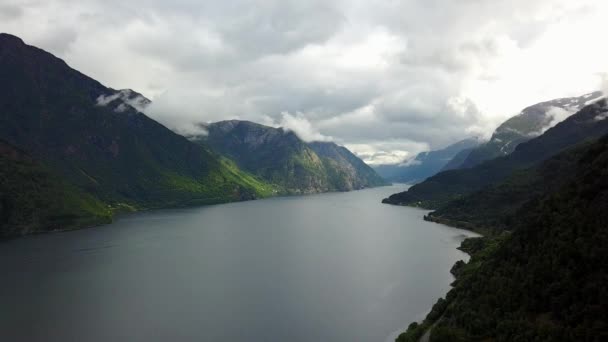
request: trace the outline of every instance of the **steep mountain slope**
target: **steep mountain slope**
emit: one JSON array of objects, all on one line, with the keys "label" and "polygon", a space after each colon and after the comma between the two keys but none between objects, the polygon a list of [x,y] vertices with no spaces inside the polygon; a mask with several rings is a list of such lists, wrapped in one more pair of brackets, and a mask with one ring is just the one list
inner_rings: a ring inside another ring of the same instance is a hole
[{"label": "steep mountain slope", "polygon": [[205,126],[208,134],[193,138],[193,140],[210,146],[213,150],[226,156],[235,161],[238,166],[272,183],[280,186],[290,193],[315,193],[329,191],[345,191],[384,184],[380,177],[355,156],[336,145],[322,143],[309,145],[300,139],[293,132],[266,126],[246,121],[230,120],[210,124]]},{"label": "steep mountain slope", "polygon": [[570,115],[579,111],[586,105],[598,99],[603,95],[598,91],[578,97],[564,98],[539,103],[526,108],[519,114],[507,120],[497,128],[488,142],[473,150],[462,163],[459,168],[469,168],[478,165],[484,161],[507,155],[513,152],[518,145],[538,136]]},{"label": "steep mountain slope", "polygon": [[464,150],[468,150],[480,144],[477,139],[470,138],[455,143],[439,150],[419,153],[412,162],[402,166],[398,165],[380,165],[373,168],[384,178],[391,181],[409,183],[423,180],[437,173],[456,156]]},{"label": "steep mountain slope", "polygon": [[67,229],[106,223],[111,220],[111,210],[103,203],[73,186],[63,181],[48,168],[37,162],[24,152],[5,142],[0,139],[0,238],[61,229]]},{"label": "steep mountain slope", "polygon": [[113,90],[71,68],[63,61],[42,50],[25,44],[19,38],[6,34],[0,34],[0,103],[0,138],[21,149],[49,167],[62,178],[105,202],[115,205],[122,203],[138,207],[158,207],[198,203],[202,204],[247,199],[270,194],[274,190],[266,184],[241,171],[228,161],[223,160],[207,149],[191,142],[152,120],[131,106],[128,102],[139,97],[133,92]]},{"label": "steep mountain slope", "polygon": [[386,181],[381,177],[368,165],[346,148],[338,145],[332,142],[312,142],[308,144],[312,149],[322,160],[332,183],[338,184],[338,188],[347,189],[362,189],[362,188],[386,185]]},{"label": "steep mountain slope", "polygon": [[452,200],[460,198],[465,195],[481,189],[486,186],[502,181],[516,170],[529,167],[546,159],[575,144],[596,138],[608,133],[608,120],[606,120],[606,99],[587,106],[577,113],[547,131],[542,135],[518,146],[514,152],[506,156],[487,161],[473,168],[444,171],[412,187],[408,191],[393,195],[383,201],[390,204],[413,205],[435,209]]},{"label": "steep mountain slope", "polygon": [[461,168],[463,163],[467,159],[468,155],[476,148],[467,148],[457,153],[440,171],[444,171]]},{"label": "steep mountain slope", "polygon": [[425,217],[428,220],[475,231],[486,234],[494,235],[511,228],[512,223],[516,221],[517,212],[522,205],[545,194],[548,189],[557,189],[571,179],[580,159],[589,148],[589,143],[583,143],[556,155],[531,168],[517,171],[511,175],[505,180],[496,184],[492,184],[480,190],[467,195],[462,198],[447,203]]},{"label": "steep mountain slope", "polygon": [[[437,321],[431,332],[431,341],[602,341],[608,339],[608,291],[605,285],[608,280],[608,273],[605,266],[608,261],[608,220],[605,214],[608,203],[608,136],[595,143],[580,147],[555,158],[569,165],[564,171],[564,182],[557,187],[545,188],[541,195],[521,206],[510,227],[514,232],[494,238],[488,237],[464,241],[463,248],[473,254],[468,264],[461,263],[454,269],[457,277],[454,287],[434,308],[434,313],[420,326],[413,323],[407,333],[400,336],[399,341],[415,341],[425,328]],[[540,168],[549,168],[554,161]]]}]

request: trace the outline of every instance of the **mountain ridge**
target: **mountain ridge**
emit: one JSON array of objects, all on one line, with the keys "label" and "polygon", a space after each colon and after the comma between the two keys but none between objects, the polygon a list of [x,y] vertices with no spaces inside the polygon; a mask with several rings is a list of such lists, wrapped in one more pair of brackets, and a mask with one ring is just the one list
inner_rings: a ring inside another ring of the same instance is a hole
[{"label": "mountain ridge", "polygon": [[106,99],[117,94],[130,95],[104,86],[99,82],[73,69],[64,61],[41,49],[27,45],[19,38],[3,33],[0,37],[0,78],[4,80],[0,85],[0,139],[22,150],[66,182],[114,208],[144,209],[199,204],[208,204],[265,197],[275,193],[274,187],[237,168],[234,164],[205,147],[193,143],[151,119],[118,97],[102,104],[99,99]]},{"label": "mountain ridge", "polygon": [[493,183],[502,181],[515,170],[527,168],[585,140],[596,138],[608,133],[608,121],[601,118],[606,111],[606,100],[602,99],[585,107],[580,111],[559,123],[540,136],[517,146],[514,152],[508,155],[487,161],[472,168],[450,170],[442,172],[420,183],[413,186],[405,192],[393,195],[382,201],[389,204],[412,205],[432,209],[436,209],[448,202],[478,190]]},{"label": "mountain ridge", "polygon": [[384,185],[385,183],[370,167],[345,148],[329,142],[318,142],[306,143],[292,131],[268,126],[248,121],[236,120],[227,120],[204,125],[207,134],[191,137],[191,140],[204,144],[234,160],[240,167],[273,184],[283,187],[287,193],[314,193],[330,191],[346,191],[372,186]]},{"label": "mountain ridge", "polygon": [[542,102],[526,107],[518,114],[508,119],[496,128],[489,141],[472,150],[458,168],[471,168],[487,160],[489,160],[512,153],[518,145],[540,135],[545,131],[569,116],[577,112],[594,100],[599,100],[603,95],[601,91],[597,91],[576,97],[561,98]]}]

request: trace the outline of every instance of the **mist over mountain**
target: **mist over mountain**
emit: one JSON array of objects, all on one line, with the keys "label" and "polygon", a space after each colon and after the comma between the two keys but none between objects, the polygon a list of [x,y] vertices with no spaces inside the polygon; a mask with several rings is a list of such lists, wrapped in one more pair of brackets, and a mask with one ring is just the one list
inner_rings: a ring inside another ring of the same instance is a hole
[{"label": "mist over mountain", "polygon": [[[62,181],[50,181],[66,189],[76,188],[94,197],[114,210],[161,207],[191,204],[205,204],[262,197],[273,193],[273,187],[244,172],[204,147],[193,143],[152,120],[132,106],[148,103],[141,95],[131,91],[117,91],[107,87],[71,68],[63,61],[44,51],[25,44],[18,37],[0,33],[0,77],[5,81],[0,83],[0,138],[10,145],[20,149],[37,161],[26,167],[47,169]],[[41,220],[37,225],[22,231],[53,229],[54,224]],[[4,214],[12,217],[10,212],[22,209],[8,206],[3,208]],[[13,163],[13,159],[6,159],[5,163]],[[80,218],[74,217],[79,222],[86,222]],[[67,226],[78,226],[76,222]],[[16,193],[18,186],[13,188]]]},{"label": "mist over mountain", "polygon": [[518,145],[540,135],[553,126],[580,110],[585,106],[599,99],[604,94],[600,91],[595,92],[576,97],[557,99],[540,103],[527,107],[520,113],[501,124],[494,132],[490,140],[470,152],[466,158],[459,167],[464,168],[469,168],[478,165],[484,161],[507,155],[513,152]]},{"label": "mist over mountain", "polygon": [[560,152],[564,149],[573,146],[586,140],[596,139],[608,132],[608,122],[605,118],[606,108],[606,100],[602,99],[594,103],[588,105],[578,112],[537,137],[517,146],[511,154],[484,162],[472,168],[461,169],[444,171],[412,187],[408,191],[390,196],[384,202],[395,204],[415,205],[427,208],[437,208],[451,200],[456,199],[496,182],[502,181],[514,171],[532,166]]},{"label": "mist over mountain", "polygon": [[[0,341],[252,341],[538,342],[608,341],[608,64],[608,0],[376,1],[347,0],[125,1],[5,1],[0,3],[1,29],[17,34],[0,33],[0,298]],[[420,319],[428,304],[427,316],[403,329],[405,322]],[[224,204],[272,197],[263,201]]]},{"label": "mist over mountain", "polygon": [[345,148],[330,142],[318,142],[306,143],[292,131],[262,125],[247,121],[231,120],[204,125],[206,134],[191,137],[192,140],[205,145],[235,161],[238,166],[273,184],[283,187],[288,193],[313,193],[329,191],[345,191],[386,184],[376,173],[376,172]]},{"label": "mist over mountain", "polygon": [[380,165],[374,166],[374,169],[384,178],[390,181],[397,182],[408,183],[421,181],[435,174],[441,170],[449,163],[460,153],[465,150],[469,151],[474,147],[479,145],[478,139],[472,138],[468,138],[457,142],[439,150],[434,151],[422,152],[417,155],[412,160],[406,161],[402,164],[394,165]]}]

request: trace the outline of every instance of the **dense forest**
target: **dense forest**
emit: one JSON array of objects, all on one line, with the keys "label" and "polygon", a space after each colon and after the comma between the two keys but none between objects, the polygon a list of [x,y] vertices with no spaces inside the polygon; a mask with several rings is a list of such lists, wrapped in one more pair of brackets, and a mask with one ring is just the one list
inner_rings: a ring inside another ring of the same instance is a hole
[{"label": "dense forest", "polygon": [[509,230],[516,219],[517,212],[522,205],[530,200],[544,195],[548,189],[554,189],[560,187],[570,179],[577,166],[576,162],[587,148],[590,143],[582,143],[581,145],[571,148],[543,162],[539,165],[526,169],[518,170],[505,180],[496,184],[491,185],[478,191],[449,202],[424,217],[427,220],[442,223],[457,227],[472,230],[484,234],[495,235],[505,230]]},{"label": "dense forest", "polygon": [[[516,194],[519,209],[509,208],[505,211],[515,211],[505,229],[492,231],[485,237],[465,240],[461,248],[473,256],[467,264],[459,263],[452,270],[457,278],[445,299],[440,299],[422,324],[412,323],[407,331],[397,341],[417,341],[427,329],[432,327],[430,341],[603,341],[608,339],[608,273],[606,269],[608,262],[608,217],[605,213],[608,203],[608,135],[596,142],[567,151],[547,161],[537,168],[528,172],[528,176],[516,175],[512,179],[523,181],[524,187],[532,190],[526,202],[522,193]],[[547,182],[553,186],[537,187],[542,181],[537,178],[550,173],[553,166],[556,174]],[[484,224],[491,226],[491,222],[481,219]]]},{"label": "dense forest", "polygon": [[64,181],[46,166],[36,161],[24,152],[5,142],[0,139],[0,238],[23,234],[35,233],[43,231],[89,226],[110,222],[112,210],[99,200]]}]

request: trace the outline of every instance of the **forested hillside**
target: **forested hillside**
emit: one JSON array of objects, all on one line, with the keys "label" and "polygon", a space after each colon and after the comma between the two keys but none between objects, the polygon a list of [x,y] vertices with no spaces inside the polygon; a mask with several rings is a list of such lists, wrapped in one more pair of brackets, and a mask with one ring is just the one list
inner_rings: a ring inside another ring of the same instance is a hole
[{"label": "forested hillside", "polygon": [[[548,183],[554,186],[541,189],[533,185],[543,181],[536,176],[523,184],[533,190],[525,202],[523,193],[515,192],[520,205],[508,224],[510,231],[464,241],[462,248],[473,255],[468,264],[458,263],[453,270],[457,278],[451,291],[434,306],[433,310],[422,324],[412,324],[406,333],[399,337],[398,341],[415,341],[431,326],[431,341],[600,341],[608,339],[608,291],[605,285],[608,281],[608,217],[605,213],[608,203],[608,135],[597,142],[565,152],[548,161],[532,172],[553,177]],[[550,175],[552,166],[557,169],[556,175]],[[486,225],[492,223],[483,219]]]},{"label": "forested hillside", "polygon": [[[23,151],[46,168],[64,184],[68,184],[112,207],[138,209],[197,204],[206,204],[249,199],[271,195],[276,191],[274,187],[240,169],[231,162],[173,132],[131,106],[133,92],[116,97],[117,91],[109,88],[71,68],[63,61],[44,51],[26,44],[15,36],[0,33],[0,139]],[[4,206],[3,215],[21,215],[23,209],[17,206]],[[12,167],[22,168],[8,160],[5,165],[7,174]],[[48,229],[54,229],[55,224],[48,222]],[[12,183],[26,178],[12,178]],[[36,205],[35,210],[46,210]],[[41,218],[46,216],[32,213]]]}]

